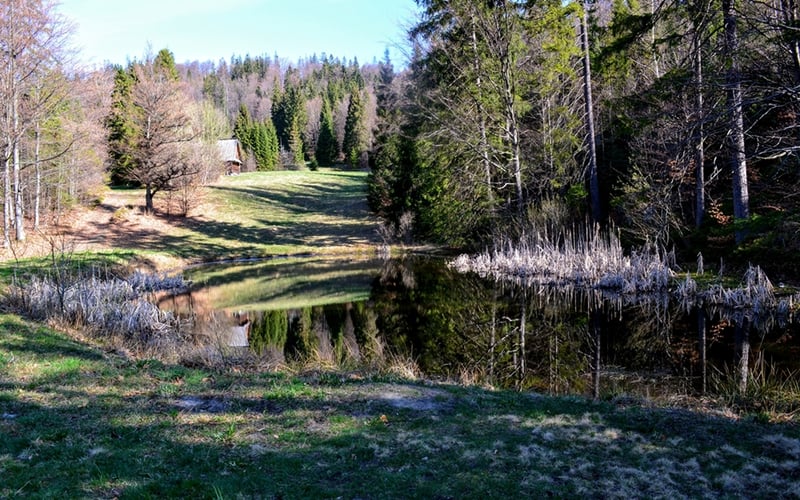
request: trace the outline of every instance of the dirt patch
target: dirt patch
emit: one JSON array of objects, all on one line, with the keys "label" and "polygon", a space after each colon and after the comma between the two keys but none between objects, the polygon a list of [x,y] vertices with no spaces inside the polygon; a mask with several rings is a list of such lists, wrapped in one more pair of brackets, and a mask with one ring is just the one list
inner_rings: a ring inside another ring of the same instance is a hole
[{"label": "dirt patch", "polygon": [[[174,217],[159,215],[144,215],[143,202],[138,194],[125,191],[109,191],[101,203],[93,207],[79,207],[64,214],[59,218],[48,221],[38,230],[29,230],[25,241],[19,242],[13,241],[10,249],[0,249],[0,260],[6,260],[45,256],[53,253],[66,254],[91,251],[96,252],[116,250],[131,247],[130,243],[135,242],[144,235],[155,237],[168,234],[174,230]],[[139,257],[131,263],[132,268],[150,271],[163,270],[181,266],[180,259],[170,257],[146,258]]]},{"label": "dirt patch", "polygon": [[396,384],[379,385],[374,386],[370,386],[367,396],[372,397],[373,401],[387,404],[395,408],[422,411],[436,412],[448,409],[452,403],[452,395],[446,391],[439,389],[430,387],[408,386]]}]

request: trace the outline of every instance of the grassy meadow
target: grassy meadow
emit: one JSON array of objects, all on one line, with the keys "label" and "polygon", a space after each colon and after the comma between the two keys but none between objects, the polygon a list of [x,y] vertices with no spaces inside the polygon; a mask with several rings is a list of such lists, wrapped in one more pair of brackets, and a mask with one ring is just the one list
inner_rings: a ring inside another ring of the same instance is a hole
[{"label": "grassy meadow", "polygon": [[91,347],[42,326],[7,315],[0,319],[0,498],[396,498],[577,497],[733,497],[788,498],[800,496],[800,428],[673,409],[649,408],[633,401],[594,402],[578,398],[560,398],[400,379],[388,373],[369,376],[338,373],[222,373],[128,358]]},{"label": "grassy meadow", "polygon": [[[48,254],[52,246],[58,251],[65,249],[71,253],[124,251],[135,254],[139,264],[157,268],[173,267],[188,263],[231,259],[307,254],[374,254],[383,241],[377,236],[378,222],[368,209],[366,201],[366,171],[321,169],[317,171],[253,172],[235,176],[226,176],[197,193],[187,216],[174,215],[177,210],[173,203],[170,209],[169,193],[160,193],[154,198],[158,215],[143,215],[144,191],[140,189],[114,189],[107,191],[92,210],[83,214],[83,219],[57,236],[41,243],[39,253]],[[36,252],[22,244],[15,256],[32,257]]]}]

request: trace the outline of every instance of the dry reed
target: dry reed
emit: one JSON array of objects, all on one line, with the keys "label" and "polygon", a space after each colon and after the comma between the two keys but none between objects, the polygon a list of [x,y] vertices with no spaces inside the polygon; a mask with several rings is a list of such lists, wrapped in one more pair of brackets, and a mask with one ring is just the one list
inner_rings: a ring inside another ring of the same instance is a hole
[{"label": "dry reed", "polygon": [[33,277],[22,284],[16,283],[9,287],[5,301],[8,306],[17,311],[35,319],[64,324],[80,329],[95,336],[121,338],[132,347],[152,346],[177,335],[180,330],[178,320],[171,312],[163,311],[148,299],[147,293],[157,290],[184,290],[187,285],[182,278],[136,273],[127,279],[103,278],[97,276],[43,277]]},{"label": "dry reed", "polygon": [[472,272],[502,280],[524,281],[530,284],[551,285],[575,285],[581,287],[613,290],[624,295],[660,292],[666,290],[673,275],[668,263],[672,257],[670,253],[652,245],[626,255],[615,232],[602,232],[598,226],[590,226],[585,229],[565,230],[552,234],[538,232],[518,242],[505,241],[493,249],[473,256],[462,255],[451,262],[450,266],[460,272]]},{"label": "dry reed", "polygon": [[[603,296],[621,298],[622,303],[647,301],[656,296],[674,296],[687,310],[701,304],[723,311],[724,315],[737,319],[745,318],[754,321],[777,315],[778,319],[791,313],[794,297],[783,299],[776,298],[774,287],[760,267],[749,266],[741,286],[732,289],[717,283],[702,291],[696,281],[687,273],[685,279],[676,279],[677,274],[670,268],[675,265],[674,254],[654,245],[646,245],[629,253],[624,251],[617,235],[612,231],[602,231],[597,225],[581,229],[538,232],[517,242],[505,241],[494,248],[475,255],[460,255],[448,265],[459,272],[474,272],[481,276],[528,286],[539,285],[593,290],[601,292]],[[704,272],[702,256],[698,254],[698,273]]]}]

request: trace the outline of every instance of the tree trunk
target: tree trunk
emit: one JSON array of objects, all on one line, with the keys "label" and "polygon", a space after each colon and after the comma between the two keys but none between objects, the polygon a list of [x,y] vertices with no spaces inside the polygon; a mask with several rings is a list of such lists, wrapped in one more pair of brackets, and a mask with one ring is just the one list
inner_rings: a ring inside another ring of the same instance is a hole
[{"label": "tree trunk", "polygon": [[21,183],[21,170],[19,150],[19,109],[18,96],[15,90],[12,90],[11,98],[13,127],[12,125],[13,143],[12,142],[13,157],[13,181],[14,201],[15,235],[17,241],[24,241],[26,237],[24,226],[23,197],[23,191]]},{"label": "tree trunk", "polygon": [[705,117],[704,108],[703,80],[702,63],[702,50],[699,33],[696,33],[694,66],[696,91],[695,102],[697,110],[697,117],[698,121],[695,151],[696,195],[695,226],[699,229],[702,225],[705,218],[705,208],[706,202],[705,198],[704,153],[704,141],[705,137],[704,124]]},{"label": "tree trunk", "polygon": [[35,179],[34,217],[34,230],[38,230],[40,226],[40,213],[41,191],[41,168],[40,153],[41,137],[40,124],[37,119],[35,126],[35,136],[34,157]]},{"label": "tree trunk", "polygon": [[145,199],[146,199],[145,212],[148,216],[154,213],[153,198],[155,193],[152,190],[150,185],[148,184],[146,187]]},{"label": "tree trunk", "polygon": [[[733,176],[733,199],[734,221],[745,221],[749,216],[749,201],[743,117],[743,101],[741,85],[741,73],[738,58],[737,16],[733,7],[733,0],[722,0],[727,54],[729,60],[729,68],[727,80],[729,97],[728,102],[730,117],[730,140],[731,161]],[[746,231],[741,228],[735,230],[735,237],[737,244],[742,242],[746,236]]]},{"label": "tree trunk", "polygon": [[797,9],[796,0],[780,0],[780,7],[783,18],[783,23],[787,32],[785,36],[790,39],[790,46],[791,56],[795,74],[795,83],[800,83],[800,41],[796,32],[798,28],[797,23]]},{"label": "tree trunk", "polygon": [[490,209],[490,214],[494,215],[494,199],[491,164],[490,163],[488,141],[486,127],[486,112],[483,105],[482,98],[483,100],[482,79],[480,69],[480,61],[477,43],[477,36],[475,26],[474,15],[471,19],[472,26],[472,34],[473,65],[476,76],[477,98],[476,100],[478,112],[480,139],[480,149],[481,161],[483,165],[486,178],[487,198]]},{"label": "tree trunk", "polygon": [[651,0],[650,13],[653,20],[651,24],[650,34],[651,38],[651,48],[653,63],[653,67],[654,75],[656,79],[661,79],[661,74],[659,56],[656,45],[656,28],[655,23],[656,15],[656,9],[655,0]]},{"label": "tree trunk", "polygon": [[520,293],[521,299],[520,324],[519,333],[519,339],[518,348],[519,352],[518,377],[518,383],[520,388],[523,387],[526,373],[526,353],[527,309],[527,295],[524,287]]},{"label": "tree trunk", "polygon": [[701,394],[705,395],[707,391],[707,339],[706,314],[702,305],[696,306],[697,314],[698,340],[698,345],[700,357],[701,369]]},{"label": "tree trunk", "polygon": [[749,325],[746,319],[741,319],[742,323],[735,326],[735,340],[737,357],[738,385],[741,394],[745,394],[747,390],[749,375],[749,353],[750,349],[749,338]]},{"label": "tree trunk", "polygon": [[592,91],[592,83],[588,34],[588,17],[587,10],[589,6],[588,2],[584,1],[580,23],[580,33],[583,68],[583,79],[586,129],[589,152],[588,178],[591,216],[596,223],[602,219],[601,213],[595,131]]},{"label": "tree trunk", "polygon": [[509,7],[503,2],[503,7],[502,15],[504,24],[503,29],[505,38],[502,43],[502,53],[500,57],[503,99],[506,124],[506,133],[511,155],[511,169],[513,173],[516,193],[517,214],[521,217],[524,211],[525,203],[521,169],[522,169],[519,126],[515,103],[516,99],[516,89],[513,71],[513,60],[511,43],[512,29],[508,18],[514,14],[508,11]]},{"label": "tree trunk", "polygon": [[6,159],[4,163],[3,188],[4,203],[3,204],[3,248],[10,248],[11,214],[12,200],[11,181],[11,166],[10,151],[7,147],[6,155]]}]

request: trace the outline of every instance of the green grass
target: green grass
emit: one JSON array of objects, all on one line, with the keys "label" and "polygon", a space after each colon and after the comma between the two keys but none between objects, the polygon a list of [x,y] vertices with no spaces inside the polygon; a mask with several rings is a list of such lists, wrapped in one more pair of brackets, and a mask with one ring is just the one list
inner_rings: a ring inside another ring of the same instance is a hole
[{"label": "green grass", "polygon": [[79,273],[83,271],[103,269],[112,270],[126,266],[132,261],[142,258],[140,254],[131,250],[110,250],[101,252],[89,252],[61,253],[56,256],[54,261],[53,256],[21,258],[15,261],[9,261],[0,266],[0,283],[7,284],[16,278],[21,279],[33,275],[52,274],[55,267],[69,273]]},{"label": "green grass", "polygon": [[133,234],[129,231],[112,232],[109,236],[112,246],[148,252],[157,252],[188,260],[210,260],[235,257],[257,257],[311,253],[327,253],[361,248],[366,252],[379,243],[376,233],[377,221],[369,211],[366,202],[366,172],[322,169],[318,171],[291,171],[257,172],[225,177],[206,189],[203,208],[185,217],[171,218],[168,234],[144,228]]},{"label": "green grass", "polygon": [[440,384],[421,384],[324,374],[303,376],[281,373],[221,374],[149,360],[132,361],[96,350],[43,327],[6,315],[0,319],[0,498],[152,498],[175,497],[208,498],[411,498],[541,497],[546,496],[767,497],[800,495],[800,428],[677,410],[625,406],[576,398],[557,398]]},{"label": "green grass", "polygon": [[[108,249],[90,252],[72,252],[68,236],[54,237],[60,265],[71,271],[83,269],[128,269],[133,267],[154,270],[170,268],[181,263],[291,255],[320,255],[373,256],[381,241],[377,234],[378,221],[368,210],[366,202],[366,172],[328,169],[314,171],[292,171],[258,172],[223,177],[215,184],[204,189],[202,208],[185,217],[153,216],[166,224],[149,224],[144,216],[135,214],[143,223],[132,226],[122,222],[113,222],[117,204],[134,207],[143,203],[145,191],[136,189],[114,189],[106,196],[115,198],[116,204],[101,204],[97,207],[102,244]],[[53,264],[50,256],[10,259],[0,267],[0,284],[7,284],[16,277],[52,272]],[[135,209],[126,209],[127,213],[138,213]]]}]

